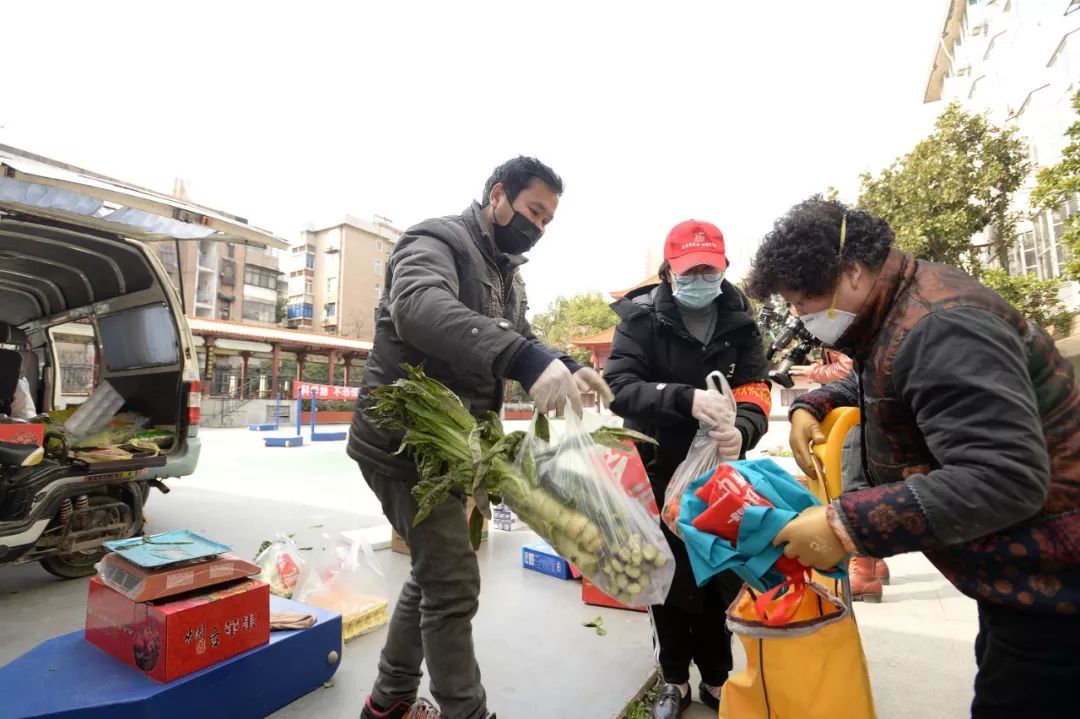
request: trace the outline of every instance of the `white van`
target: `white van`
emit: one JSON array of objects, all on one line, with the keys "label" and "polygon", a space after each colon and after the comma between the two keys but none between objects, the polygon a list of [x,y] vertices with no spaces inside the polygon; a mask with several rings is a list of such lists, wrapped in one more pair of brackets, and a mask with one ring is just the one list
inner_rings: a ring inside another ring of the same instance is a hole
[{"label": "white van", "polygon": [[146,426],[172,438],[157,456],[137,456],[117,461],[81,461],[67,447],[55,446],[42,462],[33,465],[26,447],[0,442],[0,565],[38,561],[49,571],[61,577],[87,576],[103,552],[102,542],[136,535],[143,530],[142,508],[151,486],[167,491],[160,479],[192,474],[201,452],[198,435],[201,389],[197,357],[181,299],[151,244],[214,240],[285,250],[287,242],[240,219],[0,144],[0,413],[3,424],[17,424],[10,408],[21,374],[39,413],[55,412],[77,402],[64,385],[65,351],[77,335],[87,347],[84,380],[88,397],[105,382],[124,399],[119,412],[138,417]]}]

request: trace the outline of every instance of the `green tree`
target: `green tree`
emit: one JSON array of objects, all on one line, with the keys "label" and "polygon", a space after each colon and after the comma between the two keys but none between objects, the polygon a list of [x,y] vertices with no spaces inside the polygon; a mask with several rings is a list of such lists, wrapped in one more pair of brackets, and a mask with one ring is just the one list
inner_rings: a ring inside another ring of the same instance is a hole
[{"label": "green tree", "polygon": [[[1032,194],[1032,202],[1039,210],[1051,210],[1056,209],[1080,192],[1080,90],[1073,97],[1072,105],[1078,114],[1078,119],[1066,130],[1066,136],[1071,141],[1064,150],[1062,158],[1055,166],[1041,169],[1037,175],[1037,184]],[[1065,220],[1066,233],[1061,240],[1072,251],[1072,259],[1064,273],[1068,278],[1080,280],[1080,214],[1074,214]]]},{"label": "green tree", "polygon": [[897,246],[919,257],[960,267],[977,277],[982,273],[978,253],[971,243],[972,235],[992,227],[992,249],[1001,266],[1008,267],[1008,252],[1015,239],[1016,213],[1010,209],[1011,197],[1031,170],[1025,147],[1012,128],[998,128],[981,115],[965,113],[956,103],[951,103],[936,120],[933,132],[876,177],[866,173],[861,176],[860,205],[888,222],[897,234]]},{"label": "green tree", "polygon": [[1045,328],[1054,328],[1060,336],[1068,335],[1073,314],[1067,310],[1060,298],[1060,281],[1056,279],[1041,280],[1035,275],[1023,275],[1013,276],[1000,269],[994,269],[983,272],[982,282],[995,291],[1031,321]]},{"label": "green tree", "polygon": [[533,318],[532,327],[538,338],[550,347],[566,352],[581,364],[590,364],[590,351],[569,345],[571,340],[598,333],[617,324],[617,318],[606,300],[597,293],[591,293],[559,298],[549,306],[547,310]]}]

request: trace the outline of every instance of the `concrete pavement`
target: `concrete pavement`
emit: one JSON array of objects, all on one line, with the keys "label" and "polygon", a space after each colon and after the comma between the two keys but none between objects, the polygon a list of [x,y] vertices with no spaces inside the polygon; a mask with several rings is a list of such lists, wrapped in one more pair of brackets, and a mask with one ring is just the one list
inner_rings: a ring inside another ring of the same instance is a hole
[{"label": "concrete pavement", "polygon": [[[577,716],[606,719],[625,703],[652,669],[650,627],[644,615],[582,606],[577,583],[563,582],[520,569],[520,545],[526,534],[492,532],[492,541],[480,550],[485,583],[476,624],[477,646],[493,709],[507,717]],[[152,531],[188,527],[234,546],[238,554],[251,557],[261,541],[279,531],[296,532],[299,546],[318,546],[322,534],[383,524],[379,505],[339,443],[273,450],[262,448],[258,435],[242,430],[204,430],[205,452],[196,476],[171,482],[176,491],[167,496],[153,495],[148,506]],[[890,559],[894,579],[880,605],[855,605],[881,719],[953,719],[967,716],[974,671],[972,645],[977,626],[974,602],[959,595],[919,554]],[[82,626],[86,581],[61,582],[32,565],[0,569],[0,665],[44,639]],[[321,689],[277,713],[274,717],[355,717],[374,676],[376,656],[384,635],[381,631],[349,643],[333,688]],[[391,583],[391,599],[408,569],[408,559],[384,550],[377,553]],[[579,625],[599,613],[610,633],[602,639]],[[783,446],[787,427],[776,425],[761,447]],[[698,703],[685,716],[689,719],[715,716]],[[740,646],[735,642],[736,667],[744,665]]]}]

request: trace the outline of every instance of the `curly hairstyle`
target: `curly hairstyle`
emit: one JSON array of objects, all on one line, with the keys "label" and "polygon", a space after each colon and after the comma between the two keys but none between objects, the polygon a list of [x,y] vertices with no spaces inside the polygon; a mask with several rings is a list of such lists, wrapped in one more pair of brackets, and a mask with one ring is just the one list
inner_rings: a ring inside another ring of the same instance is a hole
[{"label": "curly hairstyle", "polygon": [[485,207],[490,203],[490,193],[495,184],[502,183],[508,199],[513,204],[519,193],[527,187],[533,178],[539,178],[555,195],[563,195],[563,179],[549,167],[535,157],[519,156],[506,161],[496,168],[485,184],[480,204]]},{"label": "curly hairstyle", "polygon": [[[781,291],[790,291],[812,296],[822,296],[833,291],[840,274],[858,262],[873,270],[881,268],[894,241],[894,232],[885,221],[864,210],[852,208],[838,201],[824,199],[818,194],[793,207],[775,222],[773,229],[765,236],[753,260],[750,274],[746,282],[746,289],[753,297],[763,300]],[[846,240],[844,246],[840,247],[841,222],[846,214],[847,219]]]}]

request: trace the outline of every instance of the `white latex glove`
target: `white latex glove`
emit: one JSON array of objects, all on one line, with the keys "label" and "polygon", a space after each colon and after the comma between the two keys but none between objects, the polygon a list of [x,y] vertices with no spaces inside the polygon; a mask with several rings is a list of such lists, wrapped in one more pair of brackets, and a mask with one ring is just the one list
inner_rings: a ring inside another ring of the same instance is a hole
[{"label": "white latex glove", "polygon": [[537,411],[544,415],[553,410],[562,410],[568,402],[579,418],[582,414],[582,402],[579,389],[574,377],[560,359],[554,359],[547,366],[528,391],[535,403]]},{"label": "white latex glove", "polygon": [[709,436],[717,443],[718,450],[724,460],[738,460],[742,449],[742,434],[738,429],[733,426],[724,426],[715,428],[709,432]]},{"label": "white latex glove", "polygon": [[597,393],[604,406],[609,407],[614,399],[614,394],[608,385],[596,371],[589,367],[583,367],[574,373],[574,378],[580,392],[584,393],[592,391]]},{"label": "white latex glove", "polygon": [[699,389],[695,389],[691,413],[694,419],[709,427],[720,425],[732,425],[734,420],[730,402],[721,394],[714,392],[709,392]]}]

